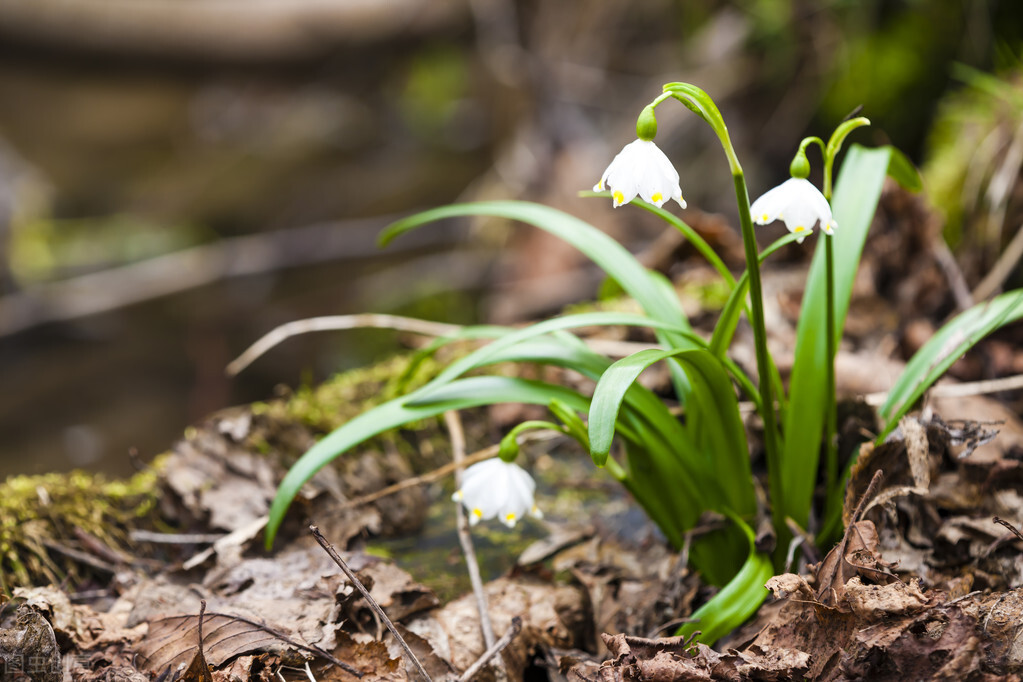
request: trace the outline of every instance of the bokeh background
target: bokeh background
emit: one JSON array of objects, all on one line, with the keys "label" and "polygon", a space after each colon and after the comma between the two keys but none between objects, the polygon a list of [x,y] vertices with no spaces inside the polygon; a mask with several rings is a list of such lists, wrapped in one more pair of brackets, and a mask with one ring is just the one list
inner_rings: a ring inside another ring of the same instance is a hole
[{"label": "bokeh background", "polygon": [[[378,230],[399,215],[459,200],[524,197],[579,214],[639,250],[658,237],[661,228],[643,217],[576,194],[593,185],[612,156],[634,136],[635,115],[670,80],[695,82],[715,97],[731,129],[754,196],[784,178],[794,147],[805,134],[826,135],[858,106],[875,124],[855,138],[867,144],[894,143],[924,169],[930,197],[964,273],[975,284],[1013,241],[1023,213],[1019,172],[1023,150],[1023,4],[1017,0],[647,0],[627,3],[597,0],[0,0],[0,475],[82,467],[119,474],[130,470],[132,447],[145,459],[166,449],[186,425],[223,406],[257,400],[393,352],[399,338],[382,331],[315,334],[289,340],[233,379],[223,367],[256,338],[281,323],[312,316],[377,310],[455,322],[523,320],[593,295],[600,277],[572,252],[529,229],[491,223],[434,226],[380,251],[373,243]],[[730,177],[716,140],[702,122],[670,102],[661,108],[658,142],[677,164],[690,208],[683,218],[736,225]]]}]

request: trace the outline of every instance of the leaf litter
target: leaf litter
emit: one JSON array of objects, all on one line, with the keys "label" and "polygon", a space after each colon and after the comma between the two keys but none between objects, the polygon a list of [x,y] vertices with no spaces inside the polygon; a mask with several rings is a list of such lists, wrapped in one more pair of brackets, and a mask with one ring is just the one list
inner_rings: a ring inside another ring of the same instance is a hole
[{"label": "leaf litter", "polygon": [[[850,532],[818,565],[770,579],[775,598],[718,650],[658,634],[672,632],[671,619],[692,612],[711,593],[657,537],[629,526],[624,533],[613,533],[600,512],[582,521],[551,524],[552,538],[529,549],[520,562],[485,587],[495,631],[514,635],[495,660],[515,679],[589,680],[909,680],[913,679],[1018,680],[1023,668],[1023,484],[1023,428],[1016,414],[993,400],[973,397],[928,399],[922,417],[906,419],[883,445],[863,444],[844,506]],[[2,680],[19,679],[13,657],[32,651],[75,680],[149,680],[190,679],[229,681],[287,679],[353,680],[359,677],[330,660],[338,659],[369,681],[418,679],[365,600],[304,531],[306,519],[316,520],[434,679],[456,679],[484,653],[475,599],[469,594],[442,604],[417,567],[363,552],[365,537],[418,532],[435,491],[412,487],[366,506],[348,502],[439,465],[446,457],[431,439],[439,429],[430,424],[382,441],[323,470],[303,488],[282,529],[283,544],[270,556],[257,545],[269,502],[288,463],[333,424],[352,398],[340,397],[339,408],[298,412],[294,405],[311,399],[306,393],[262,406],[224,411],[191,430],[157,470],[156,516],[139,516],[139,530],[156,539],[102,549],[87,539],[94,531],[32,544],[49,576],[61,576],[61,565],[75,564],[64,587],[21,585],[0,611],[0,659],[6,667]],[[914,258],[929,285],[892,290],[892,284],[857,279],[858,297],[849,313],[854,342],[867,343],[876,320],[912,319],[942,309],[941,279],[930,260]],[[839,361],[840,384],[897,372],[898,363],[844,350]],[[466,420],[479,445],[493,442],[492,426]],[[879,272],[892,250],[879,246],[867,255]],[[844,436],[871,428],[869,411]],[[170,530],[195,542],[160,543]],[[199,645],[199,614],[203,600],[209,604]],[[968,379],[975,366],[955,366],[952,373]],[[473,679],[498,679],[492,665]],[[867,495],[875,470],[885,478]],[[856,383],[853,393],[881,389]],[[885,190],[888,203],[906,200]],[[379,386],[355,393],[380,394]],[[864,362],[882,369],[865,373]],[[961,421],[941,421],[938,412]]]}]

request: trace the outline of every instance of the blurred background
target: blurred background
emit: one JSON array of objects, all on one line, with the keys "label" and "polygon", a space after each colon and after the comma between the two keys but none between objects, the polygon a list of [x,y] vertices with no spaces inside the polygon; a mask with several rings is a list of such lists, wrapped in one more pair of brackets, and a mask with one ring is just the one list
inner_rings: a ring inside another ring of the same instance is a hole
[{"label": "blurred background", "polygon": [[[874,125],[854,138],[868,144],[894,143],[920,165],[947,239],[972,286],[1011,248],[1021,220],[1023,139],[1023,4],[1017,0],[648,0],[626,3],[602,0],[100,0],[0,0],[0,475],[84,468],[115,473],[129,472],[131,447],[145,459],[166,449],[186,425],[223,406],[257,400],[394,352],[398,336],[382,331],[314,334],[288,340],[234,379],[224,375],[225,364],[274,326],[303,317],[373,311],[455,322],[524,320],[592,296],[601,278],[575,254],[532,230],[493,223],[436,225],[377,250],[375,234],[397,216],[459,200],[524,198],[559,207],[588,220],[639,251],[659,236],[659,224],[576,193],[592,186],[614,154],[634,137],[635,117],[666,81],[685,80],[707,89],[724,113],[755,197],[784,178],[795,146],[805,134],[825,135],[858,106]],[[682,216],[727,248],[736,225],[731,181],[715,137],[696,117],[669,103],[659,109],[659,144],[677,164],[690,208]]]}]

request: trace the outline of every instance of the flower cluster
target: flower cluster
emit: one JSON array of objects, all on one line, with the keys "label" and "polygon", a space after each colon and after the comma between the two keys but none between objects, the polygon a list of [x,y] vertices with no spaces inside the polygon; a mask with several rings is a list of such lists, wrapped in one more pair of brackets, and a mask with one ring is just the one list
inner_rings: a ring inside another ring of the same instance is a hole
[{"label": "flower cluster", "polygon": [[[637,196],[660,208],[668,199],[675,199],[682,208],[686,208],[679,182],[679,175],[665,154],[650,140],[638,139],[624,147],[605,170],[600,180],[594,187],[594,191],[611,190],[614,208],[630,202]],[[766,193],[754,202],[750,210],[755,224],[765,225],[776,220],[782,220],[789,231],[800,236],[797,241],[802,242],[818,223],[826,234],[832,235],[837,224],[833,218],[830,205],[825,197],[814,185],[804,178],[793,177]]]},{"label": "flower cluster", "polygon": [[462,486],[452,497],[454,501],[462,503],[469,514],[469,521],[472,526],[480,521],[496,518],[510,528],[527,513],[536,518],[542,518],[542,514],[534,501],[535,483],[529,474],[518,465],[495,458],[472,465],[464,471]]}]

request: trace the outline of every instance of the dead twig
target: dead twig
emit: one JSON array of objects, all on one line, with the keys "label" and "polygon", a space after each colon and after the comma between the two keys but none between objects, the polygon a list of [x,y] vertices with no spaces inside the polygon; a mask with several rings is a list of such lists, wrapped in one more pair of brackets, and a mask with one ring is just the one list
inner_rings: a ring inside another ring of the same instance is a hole
[{"label": "dead twig", "polygon": [[1005,281],[1013,271],[1023,255],[1023,225],[1021,225],[996,262],[983,279],[977,286],[972,294],[975,300],[983,300],[999,291]]},{"label": "dead twig", "polygon": [[141,542],[155,544],[212,544],[226,536],[224,533],[214,534],[190,534],[162,533],[143,530],[131,530],[129,538],[135,542]]},{"label": "dead twig", "polygon": [[[456,503],[456,528],[459,541],[466,563],[480,618],[480,625],[487,650],[495,646],[495,637],[489,614],[489,609],[467,519],[462,504]],[[444,422],[450,434],[454,464],[461,463],[465,458],[465,436],[461,421],[457,412],[450,410],[444,413]],[[461,471],[456,471],[456,488],[461,488]]]},{"label": "dead twig", "polygon": [[[415,477],[409,478],[387,487],[349,501],[342,505],[342,509],[356,508],[410,488],[434,482],[456,471],[498,455],[499,445],[492,445],[468,455],[460,462],[453,461],[434,470]],[[536,431],[523,434],[519,437],[520,443],[544,441],[563,436],[562,433],[550,431]]]},{"label": "dead twig", "polygon": [[477,661],[467,668],[459,679],[459,682],[468,682],[495,656],[508,646],[519,633],[522,627],[522,619],[518,616],[513,617],[509,628],[504,635],[486,650]]},{"label": "dead twig", "polygon": [[[965,383],[945,384],[934,386],[928,392],[929,397],[952,398],[991,394],[1002,391],[1015,390],[1023,388],[1023,373],[1002,378]],[[887,391],[863,395],[863,400],[869,405],[882,405],[888,397]]]},{"label": "dead twig", "polygon": [[225,371],[230,376],[237,375],[254,361],[271,349],[291,337],[312,332],[349,330],[359,328],[381,328],[415,333],[438,337],[451,335],[463,328],[458,325],[441,323],[394,315],[369,313],[359,314],[316,317],[293,321],[277,327],[259,339],[228,365]]},{"label": "dead twig", "polygon": [[1006,528],[1020,540],[1023,540],[1023,534],[1014,526],[1008,522],[996,516],[993,519],[994,522]]},{"label": "dead twig", "polygon": [[310,525],[309,529],[315,539],[342,571],[348,579],[362,595],[370,607],[383,622],[402,648],[406,656],[423,678],[429,682],[433,682],[432,679],[406,642],[398,632],[393,623],[329,541],[324,537],[316,525]]}]

